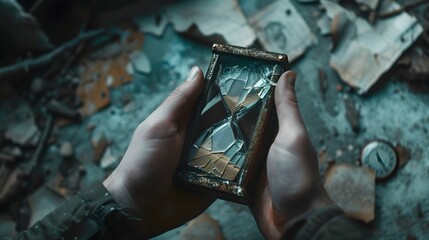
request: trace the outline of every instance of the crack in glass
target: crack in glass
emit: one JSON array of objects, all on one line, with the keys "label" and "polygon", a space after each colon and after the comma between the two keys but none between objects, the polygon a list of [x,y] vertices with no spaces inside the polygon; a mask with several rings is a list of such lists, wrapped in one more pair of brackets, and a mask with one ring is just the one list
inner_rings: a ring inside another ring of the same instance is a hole
[{"label": "crack in glass", "polygon": [[205,105],[203,112],[209,111],[214,102],[223,101],[229,115],[223,120],[215,124],[201,133],[195,141],[189,154],[188,165],[196,168],[220,178],[227,180],[234,180],[239,173],[245,162],[247,147],[240,129],[236,121],[237,117],[245,115],[248,111],[260,101],[265,99],[271,87],[276,85],[270,79],[274,76],[278,77],[281,73],[281,68],[277,66],[268,66],[257,63],[250,66],[238,66],[228,67],[223,70],[221,65],[219,69],[220,74],[217,79],[220,93]]}]

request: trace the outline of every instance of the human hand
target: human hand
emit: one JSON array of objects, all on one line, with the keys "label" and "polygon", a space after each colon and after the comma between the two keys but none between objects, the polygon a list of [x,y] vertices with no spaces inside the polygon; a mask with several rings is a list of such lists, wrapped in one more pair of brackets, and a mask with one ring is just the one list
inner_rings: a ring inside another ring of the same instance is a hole
[{"label": "human hand", "polygon": [[325,206],[332,204],[324,189],[319,175],[317,154],[311,142],[300,113],[294,89],[296,74],[294,71],[288,71],[281,76],[275,90],[275,102],[279,126],[279,131],[268,153],[266,172],[263,173],[257,188],[257,195],[252,210],[260,229],[267,239],[280,239],[284,226],[295,218],[312,209]]},{"label": "human hand", "polygon": [[203,74],[199,68],[193,67],[187,81],[173,91],[169,97],[146,119],[139,125],[135,131],[130,144],[122,160],[117,168],[103,183],[112,196],[120,205],[134,207],[140,211],[142,219],[140,229],[145,238],[152,237],[179,226],[194,218],[206,209],[215,199],[193,193],[186,192],[176,187],[172,184],[173,175],[178,165],[188,126],[194,106],[203,88]]}]

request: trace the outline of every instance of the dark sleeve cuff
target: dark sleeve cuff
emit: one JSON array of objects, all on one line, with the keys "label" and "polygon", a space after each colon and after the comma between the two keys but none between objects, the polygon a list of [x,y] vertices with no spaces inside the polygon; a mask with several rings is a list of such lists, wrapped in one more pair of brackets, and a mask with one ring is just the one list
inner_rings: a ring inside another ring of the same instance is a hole
[{"label": "dark sleeve cuff", "polygon": [[[79,192],[62,206],[56,209],[35,224],[29,229],[18,235],[18,239],[76,239],[88,239],[94,236],[102,234],[108,229],[109,224],[106,223],[106,219],[116,222],[117,217],[115,214],[126,217],[131,215],[125,212],[114,200],[101,182],[97,182],[86,190]],[[136,219],[135,215],[131,218]],[[133,235],[137,232],[132,231]]]}]

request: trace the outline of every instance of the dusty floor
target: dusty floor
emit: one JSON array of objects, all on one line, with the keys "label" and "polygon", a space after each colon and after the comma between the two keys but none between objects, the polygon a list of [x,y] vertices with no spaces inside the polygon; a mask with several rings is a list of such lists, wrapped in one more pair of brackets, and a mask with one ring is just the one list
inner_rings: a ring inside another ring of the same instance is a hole
[{"label": "dusty floor", "polygon": [[[371,224],[374,234],[373,239],[407,239],[414,236],[418,239],[429,239],[429,189],[426,184],[429,179],[429,94],[412,92],[405,82],[389,76],[365,96],[358,95],[349,89],[329,66],[329,38],[320,36],[315,25],[315,18],[311,16],[318,6],[295,4],[308,23],[312,31],[318,35],[318,42],[300,59],[292,64],[292,69],[298,72],[296,87],[300,109],[314,144],[319,151],[326,149],[326,159],[355,164],[359,161],[361,148],[368,142],[375,139],[384,139],[394,144],[398,143],[410,149],[411,157],[407,164],[397,171],[394,176],[386,181],[376,183],[376,197],[375,220]],[[59,129],[56,133],[59,141],[70,141],[74,146],[87,171],[83,179],[83,186],[104,177],[105,173],[90,160],[92,149],[90,139],[92,134],[103,133],[111,140],[110,149],[112,155],[119,156],[124,153],[135,127],[155,109],[177,85],[183,82],[189,70],[194,64],[206,70],[211,56],[211,47],[198,44],[176,33],[169,27],[161,38],[146,34],[142,50],[151,61],[152,71],[147,75],[135,74],[132,82],[111,91],[111,105],[83,120],[83,122]],[[263,239],[252,216],[247,207],[233,203],[218,200],[206,211],[219,222],[226,239]],[[52,208],[64,201],[42,188],[33,194],[32,209],[43,209],[32,216],[31,222],[35,222]],[[346,109],[343,102],[345,98],[352,98],[358,107],[360,127],[360,131],[354,132],[345,117]],[[320,90],[318,72],[319,67],[326,72],[328,83],[327,92],[323,98]],[[53,145],[46,152],[52,161],[50,165],[53,169],[59,164],[58,147]],[[132,94],[134,106],[126,111],[120,99],[123,94]],[[177,239],[182,228],[177,228],[154,239]],[[11,224],[0,224],[0,235],[10,234]],[[94,132],[88,132],[85,126],[96,124]],[[322,175],[328,163],[324,162],[320,164]],[[337,85],[343,85],[343,90],[337,91]],[[8,217],[1,215],[0,220]],[[248,11],[252,11],[252,7],[248,6]]]}]

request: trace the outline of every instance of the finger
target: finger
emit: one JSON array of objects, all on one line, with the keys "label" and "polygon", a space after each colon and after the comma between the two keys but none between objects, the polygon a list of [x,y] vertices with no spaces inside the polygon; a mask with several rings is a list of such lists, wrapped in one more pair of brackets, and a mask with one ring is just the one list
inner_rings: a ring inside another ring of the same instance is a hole
[{"label": "finger", "polygon": [[291,130],[301,130],[306,129],[302,119],[299,109],[297,99],[294,88],[297,75],[295,71],[286,71],[280,78],[277,84],[275,92],[275,103],[278,117],[279,125],[279,130],[281,131],[286,129]]},{"label": "finger", "polygon": [[187,79],[187,80],[174,90],[170,95],[159,107],[154,113],[155,119],[159,120],[163,119],[168,118],[168,121],[172,122],[178,125],[179,128],[187,127],[190,116],[193,110],[197,100],[200,95],[204,85],[203,78],[203,73],[198,67],[194,66],[191,70]]}]

